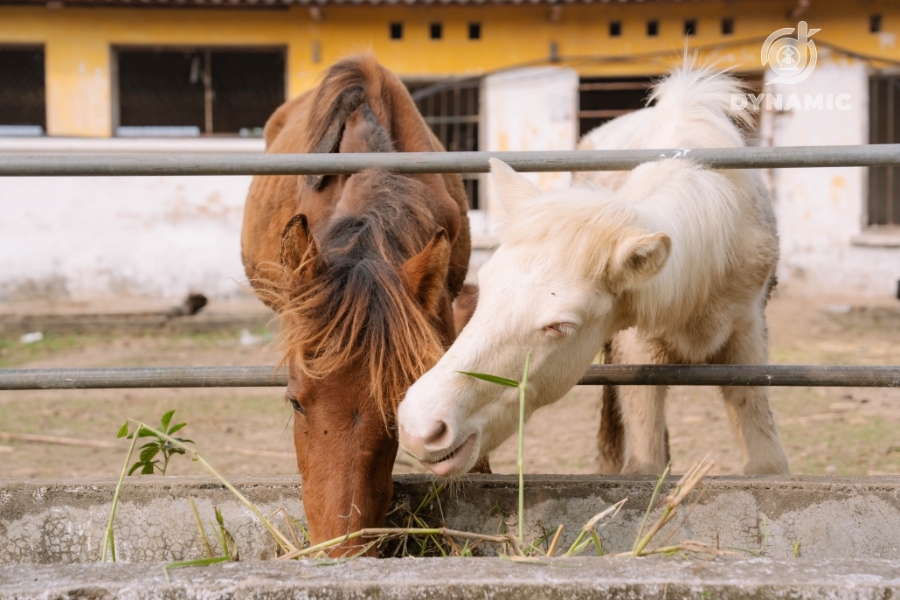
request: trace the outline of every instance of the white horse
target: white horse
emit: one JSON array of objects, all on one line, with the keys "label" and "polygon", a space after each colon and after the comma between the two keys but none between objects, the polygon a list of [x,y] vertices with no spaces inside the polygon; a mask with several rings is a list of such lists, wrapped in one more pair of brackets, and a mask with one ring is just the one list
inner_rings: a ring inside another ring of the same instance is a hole
[{"label": "white horse", "polygon": [[[766,304],[779,252],[774,214],[759,174],[748,170],[712,171],[691,161],[687,157],[643,164],[630,172],[587,175],[568,190],[545,194],[498,159],[492,161],[492,174],[508,216],[499,231],[501,244],[479,273],[480,296],[473,318],[441,360],[409,389],[397,412],[401,447],[439,475],[462,475],[518,429],[517,390],[463,376],[460,371],[481,372],[519,380],[528,351],[533,353],[526,397],[526,415],[559,399],[574,386],[602,345],[613,339],[616,362],[667,364],[766,364],[767,358]],[[589,135],[581,147],[626,148],[725,148],[745,145],[739,125],[750,121],[746,111],[731,106],[731,96],[743,90],[735,79],[723,73],[684,66],[659,84],[652,95],[655,105],[610,122]],[[624,457],[601,460],[602,469],[627,473],[660,473],[667,460],[667,432],[664,419],[665,386],[619,387],[617,416],[624,434]],[[787,473],[788,469],[764,387],[722,387],[727,411],[747,460],[745,473]]]}]

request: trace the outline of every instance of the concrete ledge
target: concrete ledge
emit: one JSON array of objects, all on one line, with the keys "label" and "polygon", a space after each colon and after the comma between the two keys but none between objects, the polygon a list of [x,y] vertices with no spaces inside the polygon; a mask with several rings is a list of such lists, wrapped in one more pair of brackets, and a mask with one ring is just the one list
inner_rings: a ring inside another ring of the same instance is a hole
[{"label": "concrete ledge", "polygon": [[136,335],[148,333],[165,334],[188,334],[236,331],[243,328],[255,330],[276,322],[271,313],[259,310],[245,313],[228,313],[204,312],[191,316],[168,316],[164,311],[140,313],[118,313],[39,315],[0,315],[0,336],[19,336],[28,332],[39,331],[46,334],[65,335],[69,334],[90,335],[123,334]]},{"label": "concrete ledge", "polygon": [[663,598],[670,600],[691,598],[742,599],[761,598],[882,600],[900,595],[900,560],[835,560],[815,562],[807,560],[686,560],[676,558],[606,559],[596,558],[553,559],[543,564],[518,564],[499,559],[434,558],[430,559],[360,559],[337,562],[241,562],[171,571],[171,584],[164,579],[161,563],[136,565],[114,564],[0,567],[0,598],[12,600],[89,598],[95,600],[110,598],[179,600],[326,598],[391,599],[429,598],[435,600],[466,598],[501,600],[603,598],[612,599]]},{"label": "concrete ledge", "polygon": [[[900,559],[900,477],[789,477],[718,477],[707,480],[707,492],[684,524],[673,523],[659,534],[660,542],[671,534],[672,542],[693,539],[727,547],[749,548],[771,558],[792,559],[798,542],[802,559]],[[274,557],[274,544],[262,524],[217,481],[209,478],[130,477],[122,493],[115,524],[118,554],[124,562],[186,561],[203,555],[187,499],[194,498],[204,521],[211,521],[214,507],[220,508],[244,560],[270,559]],[[39,563],[90,563],[97,560],[115,485],[112,479],[51,481],[0,481],[0,564]],[[656,481],[651,477],[597,476],[526,476],[526,538],[533,539],[562,523],[565,527],[561,542],[567,548],[586,521],[610,503],[629,498],[618,518],[600,533],[607,552],[630,550]],[[517,478],[513,476],[471,476],[457,483],[421,514],[433,524],[442,520],[453,529],[496,534],[504,517],[515,513],[517,504]],[[299,478],[236,478],[231,482],[267,515],[282,507],[295,519],[305,521]],[[432,477],[416,475],[395,477],[394,503],[414,507],[432,490]],[[672,477],[662,493],[676,482]],[[661,510],[661,498],[654,515]]]},{"label": "concrete ledge", "polygon": [[900,229],[874,229],[870,230],[866,230],[858,234],[851,236],[851,244],[855,246],[865,247],[886,248],[900,248]]}]

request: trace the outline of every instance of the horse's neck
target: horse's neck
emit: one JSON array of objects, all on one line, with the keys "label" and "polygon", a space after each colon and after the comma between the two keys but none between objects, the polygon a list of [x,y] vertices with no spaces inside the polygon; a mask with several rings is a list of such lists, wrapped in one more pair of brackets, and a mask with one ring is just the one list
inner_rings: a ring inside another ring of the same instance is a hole
[{"label": "horse's neck", "polygon": [[730,181],[710,172],[690,167],[696,171],[667,189],[666,193],[653,198],[645,205],[641,205],[637,211],[649,232],[663,231],[672,240],[672,252],[660,273],[636,289],[632,295],[634,324],[645,330],[676,329],[696,318],[698,311],[716,301],[717,294],[721,294],[725,275],[736,251],[734,239],[741,233],[737,229],[741,200],[749,202],[749,198],[735,198]]}]

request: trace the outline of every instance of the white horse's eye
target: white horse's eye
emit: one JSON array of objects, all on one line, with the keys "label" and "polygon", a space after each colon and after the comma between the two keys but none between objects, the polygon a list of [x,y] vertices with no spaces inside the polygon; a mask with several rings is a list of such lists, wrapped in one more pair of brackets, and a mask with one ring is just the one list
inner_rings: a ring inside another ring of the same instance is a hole
[{"label": "white horse's eye", "polygon": [[562,323],[557,323],[544,327],[544,331],[555,337],[567,336],[575,332],[575,325],[571,323],[567,323],[561,322]]}]

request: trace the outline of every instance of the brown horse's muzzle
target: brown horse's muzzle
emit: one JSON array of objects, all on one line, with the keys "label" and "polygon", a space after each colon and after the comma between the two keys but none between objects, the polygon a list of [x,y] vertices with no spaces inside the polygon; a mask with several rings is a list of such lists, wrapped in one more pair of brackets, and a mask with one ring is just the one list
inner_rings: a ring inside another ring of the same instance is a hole
[{"label": "brown horse's muzzle", "polygon": [[[327,384],[347,379],[330,377],[316,382],[316,394],[305,394],[310,400],[303,401],[302,412],[294,412],[294,437],[298,466],[301,474],[303,502],[313,546],[366,528],[383,526],[392,496],[392,471],[398,447],[396,435],[389,435],[380,411],[364,399],[360,402],[352,391],[344,389],[342,394],[326,393]],[[332,556],[348,556],[360,552],[367,542],[358,538],[330,548],[327,553]],[[373,556],[377,553],[373,547],[366,554]]]}]

